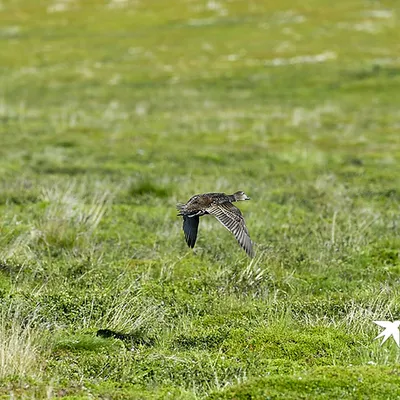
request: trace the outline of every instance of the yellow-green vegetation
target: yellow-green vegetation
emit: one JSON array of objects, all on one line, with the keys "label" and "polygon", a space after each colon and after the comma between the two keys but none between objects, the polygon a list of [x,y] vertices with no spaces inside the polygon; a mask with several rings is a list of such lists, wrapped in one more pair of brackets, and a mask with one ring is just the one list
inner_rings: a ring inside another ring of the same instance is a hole
[{"label": "yellow-green vegetation", "polygon": [[[400,320],[400,7],[396,0],[279,0],[0,0],[0,398],[206,399],[389,399],[400,398],[400,350],[391,337],[383,346],[374,339],[381,330],[373,320]],[[195,250],[187,249],[174,206],[198,192],[244,190],[253,200],[240,204],[258,255],[250,261],[228,232],[212,218],[203,217]]]}]

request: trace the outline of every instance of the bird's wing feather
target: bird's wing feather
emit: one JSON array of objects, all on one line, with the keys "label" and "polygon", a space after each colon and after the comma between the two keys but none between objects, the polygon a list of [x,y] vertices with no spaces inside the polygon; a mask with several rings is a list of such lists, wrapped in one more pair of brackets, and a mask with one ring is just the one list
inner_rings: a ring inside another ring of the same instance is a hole
[{"label": "bird's wing feather", "polygon": [[199,218],[200,217],[196,216],[191,217],[184,215],[183,218],[183,228],[185,236],[186,241],[189,247],[193,248],[196,242],[198,229],[199,222]]},{"label": "bird's wing feather", "polygon": [[226,227],[235,237],[240,245],[246,252],[252,258],[254,255],[252,244],[244,219],[239,209],[232,204],[228,202],[221,204],[212,206],[206,209],[208,213],[216,217],[222,225]]}]

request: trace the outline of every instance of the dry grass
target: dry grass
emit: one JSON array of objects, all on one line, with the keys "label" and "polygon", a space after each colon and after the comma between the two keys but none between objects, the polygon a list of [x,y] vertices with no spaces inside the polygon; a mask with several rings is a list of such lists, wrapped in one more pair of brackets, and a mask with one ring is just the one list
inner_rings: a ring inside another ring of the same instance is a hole
[{"label": "dry grass", "polygon": [[37,318],[34,313],[25,316],[21,309],[15,308],[12,303],[8,306],[3,306],[0,316],[0,378],[4,378],[12,376],[37,378],[41,376],[44,370],[46,357],[50,349],[48,337],[48,333],[41,327]]}]

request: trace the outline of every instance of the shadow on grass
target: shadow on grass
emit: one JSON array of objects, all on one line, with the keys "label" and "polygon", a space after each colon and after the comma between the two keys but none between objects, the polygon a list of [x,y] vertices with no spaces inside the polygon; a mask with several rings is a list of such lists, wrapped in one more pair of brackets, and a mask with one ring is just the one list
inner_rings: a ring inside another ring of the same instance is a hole
[{"label": "shadow on grass", "polygon": [[112,338],[120,340],[127,345],[133,346],[137,345],[152,346],[156,343],[155,342],[154,338],[144,337],[141,332],[129,333],[130,334],[115,331],[108,329],[101,329],[97,331],[96,335],[103,338]]}]

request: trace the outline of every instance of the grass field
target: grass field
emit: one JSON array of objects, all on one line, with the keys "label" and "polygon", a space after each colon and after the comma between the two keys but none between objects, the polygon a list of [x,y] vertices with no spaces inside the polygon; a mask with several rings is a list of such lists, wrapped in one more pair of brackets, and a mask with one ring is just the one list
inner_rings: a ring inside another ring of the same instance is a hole
[{"label": "grass field", "polygon": [[[383,346],[375,338],[382,330],[372,321],[400,319],[400,5],[394,0],[303,0],[250,0],[0,0],[0,398],[133,399],[400,399],[400,350],[391,337]],[[187,248],[175,206],[198,192],[244,190],[253,201],[239,203],[255,245],[256,257],[250,261],[233,238],[215,219],[203,217],[195,250]]]}]

